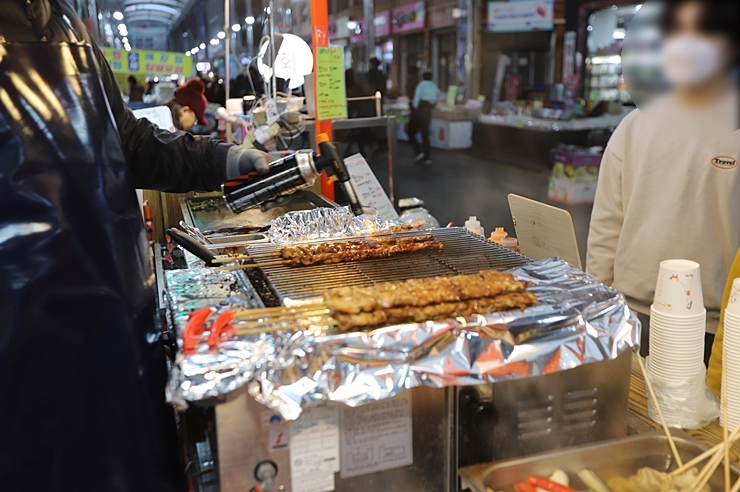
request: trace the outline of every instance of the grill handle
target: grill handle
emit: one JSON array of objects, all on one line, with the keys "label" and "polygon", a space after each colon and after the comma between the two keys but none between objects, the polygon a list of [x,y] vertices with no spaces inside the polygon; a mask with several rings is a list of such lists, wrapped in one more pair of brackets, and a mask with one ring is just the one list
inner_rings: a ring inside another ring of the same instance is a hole
[{"label": "grill handle", "polygon": [[208,266],[213,266],[213,260],[217,257],[214,253],[187,234],[175,228],[170,228],[166,232],[174,242],[183,248],[196,256],[202,260],[205,261]]}]

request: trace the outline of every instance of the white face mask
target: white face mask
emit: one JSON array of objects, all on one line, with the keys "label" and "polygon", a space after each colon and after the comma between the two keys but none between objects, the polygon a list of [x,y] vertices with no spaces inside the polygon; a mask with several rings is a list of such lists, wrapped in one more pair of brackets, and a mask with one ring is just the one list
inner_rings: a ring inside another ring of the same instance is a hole
[{"label": "white face mask", "polygon": [[663,44],[661,59],[664,75],[669,83],[678,88],[695,86],[704,82],[722,70],[723,66],[723,51],[722,46],[697,36],[689,35],[681,35],[670,39]]}]

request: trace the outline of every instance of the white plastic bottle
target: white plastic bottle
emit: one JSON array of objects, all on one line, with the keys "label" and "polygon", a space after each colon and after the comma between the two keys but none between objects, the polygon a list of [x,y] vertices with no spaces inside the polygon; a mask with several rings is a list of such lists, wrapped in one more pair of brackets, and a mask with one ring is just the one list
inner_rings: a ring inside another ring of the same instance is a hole
[{"label": "white plastic bottle", "polygon": [[470,216],[468,220],[465,223],[465,228],[475,234],[479,235],[484,236],[484,230],[479,221],[478,221],[476,216]]}]

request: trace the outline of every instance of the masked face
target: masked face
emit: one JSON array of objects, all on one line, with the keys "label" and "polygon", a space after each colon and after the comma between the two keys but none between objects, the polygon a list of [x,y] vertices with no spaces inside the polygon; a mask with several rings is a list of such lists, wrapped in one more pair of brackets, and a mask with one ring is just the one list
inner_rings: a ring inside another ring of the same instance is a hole
[{"label": "masked face", "polygon": [[676,88],[690,88],[701,84],[723,72],[725,67],[726,53],[726,47],[719,40],[695,34],[682,34],[668,38],[664,43],[661,56],[663,72],[668,82]]}]

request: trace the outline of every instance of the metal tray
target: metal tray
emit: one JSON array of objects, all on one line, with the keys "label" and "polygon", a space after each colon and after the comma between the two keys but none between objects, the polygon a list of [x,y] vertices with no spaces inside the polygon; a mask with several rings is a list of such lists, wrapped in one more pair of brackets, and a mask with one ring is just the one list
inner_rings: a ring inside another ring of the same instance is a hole
[{"label": "metal tray", "polygon": [[[193,198],[180,198],[180,204],[184,219],[186,223],[203,231],[214,230],[227,227],[251,226],[258,227],[266,226],[274,219],[288,212],[300,210],[309,210],[321,207],[334,208],[338,205],[310,191],[303,190],[291,195],[287,203],[263,212],[258,208],[247,210],[236,215],[228,209],[221,196],[201,196]],[[198,208],[202,204],[205,208]]]},{"label": "metal tray", "polygon": [[[567,471],[572,481],[570,486],[578,490],[588,489],[579,479],[576,474],[585,467],[591,469],[605,482],[616,476],[628,477],[636,473],[638,469],[648,466],[661,471],[667,471],[675,467],[667,439],[661,431],[654,431],[625,438],[576,447],[502,462],[476,465],[459,470],[460,477],[472,492],[486,492],[486,488],[496,491],[511,491],[514,483],[525,480],[528,475],[548,476],[556,469]],[[671,430],[676,445],[682,458],[685,462],[705,451],[709,447],[680,430]],[[714,492],[724,490],[723,468],[719,467],[708,483]],[[732,466],[733,484],[740,475],[740,468]]]}]

